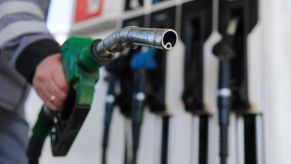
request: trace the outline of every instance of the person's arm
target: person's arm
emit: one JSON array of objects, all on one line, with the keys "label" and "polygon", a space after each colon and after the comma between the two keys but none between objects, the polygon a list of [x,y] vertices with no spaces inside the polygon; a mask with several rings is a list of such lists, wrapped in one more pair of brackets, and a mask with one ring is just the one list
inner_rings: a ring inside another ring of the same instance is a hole
[{"label": "person's arm", "polygon": [[7,0],[5,1],[1,0],[0,5],[0,55],[8,60],[15,68],[29,83],[33,85],[37,93],[42,99],[51,109],[56,110],[61,108],[68,89],[65,79],[64,73],[59,53],[60,49],[59,45],[53,38],[46,27],[45,20],[45,4],[38,4],[45,2],[43,1],[18,1],[13,1]]}]

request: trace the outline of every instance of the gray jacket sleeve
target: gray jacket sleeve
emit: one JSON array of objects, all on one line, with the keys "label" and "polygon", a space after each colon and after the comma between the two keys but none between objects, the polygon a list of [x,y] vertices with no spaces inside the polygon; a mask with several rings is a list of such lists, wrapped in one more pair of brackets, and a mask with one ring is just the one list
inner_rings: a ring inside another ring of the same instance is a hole
[{"label": "gray jacket sleeve", "polygon": [[0,0],[0,60],[3,59],[8,60],[10,64],[14,66],[19,73],[29,82],[31,82],[34,74],[34,72],[37,66],[43,59],[49,55],[59,52],[59,46],[47,29],[45,22],[46,18],[46,13],[49,4],[49,0],[24,0],[20,1],[8,0]]}]

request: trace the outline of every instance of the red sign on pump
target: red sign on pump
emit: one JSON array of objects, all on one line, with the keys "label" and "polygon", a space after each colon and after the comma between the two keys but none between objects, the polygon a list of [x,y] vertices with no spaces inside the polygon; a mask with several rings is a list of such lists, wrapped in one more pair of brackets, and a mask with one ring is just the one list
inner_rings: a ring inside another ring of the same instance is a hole
[{"label": "red sign on pump", "polygon": [[75,16],[74,21],[76,23],[86,20],[87,20],[94,17],[100,16],[102,12],[103,4],[103,0],[76,0]]}]

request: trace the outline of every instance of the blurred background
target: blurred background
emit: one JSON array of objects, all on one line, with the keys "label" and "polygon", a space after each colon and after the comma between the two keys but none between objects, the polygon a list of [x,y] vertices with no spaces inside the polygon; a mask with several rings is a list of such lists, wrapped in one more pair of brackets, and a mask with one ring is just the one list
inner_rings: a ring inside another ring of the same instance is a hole
[{"label": "blurred background", "polygon": [[[174,50],[167,53],[156,51],[155,59],[156,67],[147,73],[149,90],[143,116],[137,159],[137,164],[218,164],[220,157],[219,122],[225,122],[222,112],[223,105],[217,106],[230,100],[230,117],[228,129],[228,164],[289,164],[291,160],[291,64],[291,0],[117,0],[52,0],[47,25],[61,45],[69,37],[75,35],[102,39],[123,26],[130,25],[170,28],[177,30],[180,38]],[[118,77],[114,76],[118,82],[117,94],[121,95],[126,103],[131,103],[133,95],[132,87],[136,84],[131,77],[136,70],[127,71],[131,59],[138,50],[128,52],[129,58],[123,59],[127,65],[122,62],[116,62],[115,69],[101,69],[99,81],[95,89],[94,103],[78,136],[67,156],[63,157],[52,157],[50,143],[48,139],[41,159],[42,164],[58,164],[65,163],[78,164],[82,163],[91,164],[102,164],[102,145],[105,105],[108,98],[109,79],[120,72]],[[132,157],[132,147],[130,109],[125,109],[117,104],[113,112],[106,158],[108,164],[121,164]],[[33,90],[26,104],[26,115],[31,126],[35,123],[42,102]],[[231,86],[223,86],[223,80],[229,80]],[[229,94],[233,97],[229,100],[221,100]],[[226,63],[231,63],[228,68]],[[132,94],[123,94],[128,92]]]}]

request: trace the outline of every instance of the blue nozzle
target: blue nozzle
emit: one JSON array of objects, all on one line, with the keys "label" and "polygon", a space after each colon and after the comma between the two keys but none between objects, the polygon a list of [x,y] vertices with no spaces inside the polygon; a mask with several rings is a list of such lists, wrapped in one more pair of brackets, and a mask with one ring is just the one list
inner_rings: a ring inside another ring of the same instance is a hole
[{"label": "blue nozzle", "polygon": [[154,59],[155,51],[154,49],[150,48],[142,48],[141,50],[134,54],[133,58],[131,59],[130,64],[131,68],[136,70],[137,69],[142,69],[140,68],[149,69],[155,69],[156,67],[156,63]]}]

